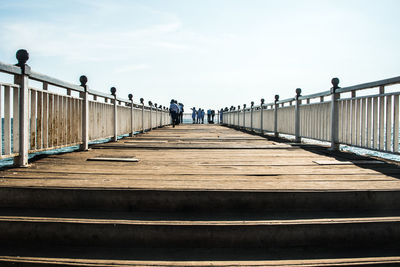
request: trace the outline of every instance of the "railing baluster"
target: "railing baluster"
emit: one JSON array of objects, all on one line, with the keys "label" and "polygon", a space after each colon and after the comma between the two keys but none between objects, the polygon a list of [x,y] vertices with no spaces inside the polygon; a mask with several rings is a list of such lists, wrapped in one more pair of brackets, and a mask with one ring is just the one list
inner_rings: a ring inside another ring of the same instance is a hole
[{"label": "railing baluster", "polygon": [[392,96],[386,96],[386,137],[385,150],[388,151],[392,151]]},{"label": "railing baluster", "polygon": [[37,114],[36,103],[37,99],[36,98],[36,91],[34,90],[30,90],[30,114],[30,149],[34,150],[36,147],[36,126],[37,122],[36,115]]},{"label": "railing baluster", "polygon": [[374,97],[373,100],[373,137],[372,135],[373,143],[373,148],[376,149],[378,148],[378,97]]},{"label": "railing baluster", "polygon": [[361,101],[362,108],[361,109],[361,141],[360,146],[365,147],[366,147],[365,137],[366,129],[366,98],[362,98]]},{"label": "railing baluster", "polygon": [[372,98],[370,97],[368,98],[367,99],[367,118],[366,135],[366,147],[371,148],[372,125],[371,121],[372,117]]},{"label": "railing baluster", "polygon": [[19,150],[19,135],[20,137],[19,126],[20,128],[19,122],[20,118],[19,113],[19,91],[20,91],[19,87],[13,87],[13,124],[12,128],[13,146],[13,152],[18,154]]},{"label": "railing baluster", "polygon": [[384,150],[385,146],[384,145],[385,133],[384,135],[385,127],[385,98],[384,96],[380,96],[379,99],[379,148],[380,150]]},{"label": "railing baluster", "polygon": [[400,136],[399,129],[399,95],[394,95],[394,113],[393,122],[394,120],[393,127],[393,152],[399,152],[399,134]]},{"label": "railing baluster", "polygon": [[12,151],[11,142],[11,113],[11,87],[9,86],[4,86],[4,155],[10,155]]}]

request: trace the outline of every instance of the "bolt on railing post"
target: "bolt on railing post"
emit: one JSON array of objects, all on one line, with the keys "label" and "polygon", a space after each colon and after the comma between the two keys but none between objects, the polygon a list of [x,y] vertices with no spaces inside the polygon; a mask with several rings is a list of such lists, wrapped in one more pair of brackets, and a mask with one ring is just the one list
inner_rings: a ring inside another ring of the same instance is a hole
[{"label": "bolt on railing post", "polygon": [[152,102],[150,101],[148,101],[148,103],[150,107],[150,114],[149,118],[150,116],[149,121],[149,131],[153,130],[152,129]]},{"label": "bolt on railing post", "polygon": [[341,87],[339,87],[339,79],[334,77],[331,81],[331,82],[333,86],[331,89],[331,96],[332,94],[331,101],[331,145],[330,149],[333,150],[338,150],[339,148],[339,140],[338,135],[339,137],[339,131],[338,127],[339,123],[338,124],[339,117],[338,112],[339,114],[338,105],[338,100],[340,96],[340,94],[336,93],[336,90]]},{"label": "bolt on railing post", "polygon": [[112,141],[116,142],[118,140],[117,129],[117,102],[116,89],[115,87],[111,87],[110,92],[111,90],[111,93],[114,97],[114,101],[113,106],[114,104],[113,120],[114,132],[113,136]]},{"label": "bolt on railing post", "polygon": [[279,95],[275,95],[275,103],[274,107],[275,105],[274,114],[274,136],[277,137],[279,136],[278,129],[278,112],[279,106],[278,102],[279,100]]},{"label": "bolt on railing post", "polygon": [[82,99],[82,119],[81,117],[82,123],[82,143],[80,146],[80,150],[83,151],[88,151],[89,135],[89,102],[88,97],[89,99],[88,92],[88,87],[87,82],[88,80],[86,76],[82,75],[81,77],[80,75],[80,86],[83,87],[84,91],[80,95]]},{"label": "bolt on railing post", "polygon": [[21,67],[21,75],[14,75],[14,83],[19,85],[19,136],[18,140],[19,144],[14,144],[14,146],[19,146],[18,148],[19,156],[14,159],[14,163],[16,166],[23,167],[28,166],[29,137],[29,78],[31,71],[30,66],[26,64],[29,58],[29,54],[25,49],[21,49],[16,52],[16,57],[19,62],[15,65]]},{"label": "bolt on railing post", "polygon": [[264,135],[263,124],[263,107],[265,100],[263,99],[261,99],[260,110],[261,111],[260,116],[260,131],[261,135]]},{"label": "bolt on railing post", "polygon": [[295,142],[299,143],[301,142],[300,129],[300,109],[301,101],[299,98],[301,95],[301,89],[299,88],[297,88],[295,92],[296,92],[296,96],[295,111]]},{"label": "bolt on railing post", "polygon": [[129,136],[132,137],[134,136],[134,110],[133,99],[133,95],[131,94],[129,94],[128,97],[131,103],[130,102],[131,112],[131,130]]},{"label": "bolt on railing post", "polygon": [[245,126],[245,113],[246,109],[245,111],[246,107],[246,104],[243,104],[243,129],[247,128]]},{"label": "bolt on railing post", "polygon": [[251,109],[250,113],[251,111],[250,120],[250,127],[252,132],[254,131],[253,126],[253,113],[254,105],[254,101],[252,101],[251,104]]}]

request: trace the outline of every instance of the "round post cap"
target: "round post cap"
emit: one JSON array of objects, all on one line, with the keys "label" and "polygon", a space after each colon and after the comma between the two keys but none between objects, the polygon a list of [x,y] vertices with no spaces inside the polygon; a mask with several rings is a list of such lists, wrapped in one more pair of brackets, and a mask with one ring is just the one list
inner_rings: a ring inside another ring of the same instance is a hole
[{"label": "round post cap", "polygon": [[133,95],[131,94],[128,95],[129,100],[133,101],[131,100],[133,100]]},{"label": "round post cap", "polygon": [[85,75],[81,75],[83,76],[80,76],[79,80],[80,82],[80,86],[85,87],[86,87],[87,81],[88,83],[88,79]]},{"label": "round post cap", "polygon": [[19,49],[16,53],[16,59],[18,60],[18,64],[16,65],[21,66],[25,65],[29,58],[29,54],[27,50],[23,49]]},{"label": "round post cap", "polygon": [[111,89],[110,90],[112,95],[115,96],[116,96],[116,88],[115,87],[111,87]]},{"label": "round post cap", "polygon": [[251,101],[251,107],[255,106],[254,105],[254,101]]},{"label": "round post cap", "polygon": [[140,103],[143,104],[144,103],[144,99],[142,98],[140,98]]},{"label": "round post cap", "polygon": [[335,77],[335,78],[332,79],[331,82],[333,86],[334,89],[341,88],[338,86],[340,81],[339,80],[339,79]]}]

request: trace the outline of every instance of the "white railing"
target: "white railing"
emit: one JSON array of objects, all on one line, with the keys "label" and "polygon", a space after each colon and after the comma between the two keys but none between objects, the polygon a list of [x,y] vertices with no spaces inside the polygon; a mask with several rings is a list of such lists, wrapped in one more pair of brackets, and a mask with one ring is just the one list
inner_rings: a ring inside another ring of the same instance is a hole
[{"label": "white railing", "polygon": [[[89,89],[87,85],[87,77],[81,76],[79,85],[70,84],[45,75],[33,72],[27,64],[28,54],[25,50],[19,50],[17,53],[18,65],[12,65],[0,63],[0,72],[12,75],[15,83],[0,83],[0,113],[4,111],[4,118],[0,126],[4,131],[0,145],[1,158],[14,158],[15,165],[22,166],[28,165],[28,154],[48,150],[69,146],[80,145],[81,150],[87,150],[90,141],[111,138],[115,141],[119,136],[128,134],[132,135],[139,131],[144,131],[170,124],[169,113],[165,107],[154,105],[150,102],[150,106],[145,106],[142,98],[140,104],[134,104],[130,93],[129,100],[117,97],[115,87],[111,88],[111,95],[106,94]],[[40,84],[35,86],[30,84]]]},{"label": "white railing", "polygon": [[[280,134],[293,135],[296,141],[300,142],[302,138],[306,138],[330,142],[332,149],[338,149],[341,144],[392,153],[399,153],[399,139],[400,135],[399,128],[399,98],[400,92],[397,86],[400,82],[400,77],[393,78],[342,88],[338,87],[339,80],[336,78],[332,79],[333,86],[331,90],[311,95],[301,96],[301,89],[296,89],[296,97],[280,101],[277,94],[273,103],[264,104],[264,99],[258,107],[253,102],[250,108],[237,109],[233,106],[224,109],[222,123],[229,126],[233,126],[264,134],[273,133],[276,137]],[[246,116],[244,121],[236,118]]]}]

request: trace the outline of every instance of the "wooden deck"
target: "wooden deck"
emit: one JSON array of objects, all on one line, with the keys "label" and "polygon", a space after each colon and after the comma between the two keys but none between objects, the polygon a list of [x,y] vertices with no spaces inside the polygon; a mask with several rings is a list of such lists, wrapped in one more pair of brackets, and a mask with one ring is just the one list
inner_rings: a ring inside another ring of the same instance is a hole
[{"label": "wooden deck", "polygon": [[398,248],[400,244],[400,173],[397,165],[340,152],[331,152],[325,147],[292,143],[269,139],[216,125],[182,125],[174,128],[166,127],[115,142],[93,145],[89,151],[52,155],[35,160],[29,168],[14,168],[0,171],[0,264],[24,266],[59,264],[69,266],[264,266],[302,266],[395,265],[400,263]]},{"label": "wooden deck", "polygon": [[[301,146],[294,144],[274,141],[258,136],[245,133],[217,125],[180,125],[175,128],[167,127],[114,142],[92,146],[89,152],[78,152],[47,156],[33,162],[29,168],[14,168],[0,171],[0,187],[106,188],[204,190],[280,190],[284,191],[297,190],[391,190],[400,189],[400,174],[398,166],[360,157],[347,153],[329,152],[326,148],[307,145]],[[118,158],[136,158],[140,162],[117,162]],[[107,158],[97,162],[98,158]]]}]

